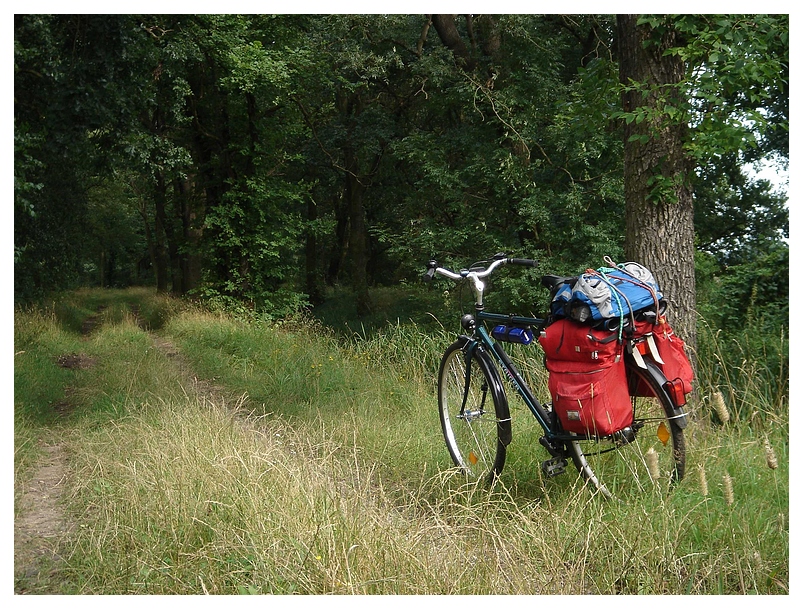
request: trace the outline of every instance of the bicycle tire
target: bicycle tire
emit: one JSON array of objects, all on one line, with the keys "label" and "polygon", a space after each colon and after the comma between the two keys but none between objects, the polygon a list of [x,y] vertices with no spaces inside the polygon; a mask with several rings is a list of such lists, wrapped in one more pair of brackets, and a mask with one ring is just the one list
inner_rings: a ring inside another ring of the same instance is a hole
[{"label": "bicycle tire", "polygon": [[608,498],[620,499],[633,494],[657,488],[667,490],[684,478],[685,472],[685,439],[683,429],[675,415],[675,406],[662,384],[663,376],[654,364],[647,362],[647,369],[628,364],[628,376],[633,386],[640,381],[648,386],[654,395],[650,397],[633,397],[635,437],[626,442],[624,437],[593,440],[580,439],[567,442],[568,453],[581,476],[591,488]]},{"label": "bicycle tire", "polygon": [[[506,446],[510,441],[510,418],[507,400],[496,369],[488,357],[477,344],[464,337],[447,348],[441,362],[438,378],[438,398],[440,422],[446,444],[454,464],[470,477],[492,482],[502,471],[506,458]],[[466,371],[467,361],[469,367],[468,386],[466,386]]]}]

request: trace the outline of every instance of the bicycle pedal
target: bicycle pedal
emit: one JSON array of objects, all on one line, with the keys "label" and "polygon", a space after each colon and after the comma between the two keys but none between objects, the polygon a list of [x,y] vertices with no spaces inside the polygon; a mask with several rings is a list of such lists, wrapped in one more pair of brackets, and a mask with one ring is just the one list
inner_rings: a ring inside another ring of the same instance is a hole
[{"label": "bicycle pedal", "polygon": [[565,473],[568,463],[565,458],[557,457],[542,462],[541,466],[542,472],[546,478],[551,478],[559,475]]}]

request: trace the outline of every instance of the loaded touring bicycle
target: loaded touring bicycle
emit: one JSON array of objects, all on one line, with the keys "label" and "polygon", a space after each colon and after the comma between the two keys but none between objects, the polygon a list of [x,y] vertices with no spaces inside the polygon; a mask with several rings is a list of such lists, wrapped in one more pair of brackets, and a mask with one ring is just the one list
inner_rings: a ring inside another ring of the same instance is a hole
[{"label": "loaded touring bicycle", "polygon": [[[517,394],[543,431],[539,441],[550,457],[541,463],[542,474],[548,478],[564,473],[570,461],[594,491],[615,498],[659,485],[668,486],[682,479],[685,471],[686,395],[691,391],[692,371],[681,340],[675,336],[664,315],[665,304],[649,270],[633,263],[617,265],[606,259],[610,266],[575,277],[543,276],[541,282],[552,293],[551,313],[543,318],[489,312],[484,305],[486,279],[504,265],[535,267],[537,262],[498,254],[489,260],[455,272],[430,261],[424,279],[431,280],[436,274],[469,285],[474,297],[474,311],[461,316],[462,334],[444,351],[438,375],[438,404],[441,425],[447,448],[455,465],[471,477],[493,481],[502,471],[515,434],[507,393]],[[539,342],[548,373],[549,396],[543,402],[538,400],[509,353],[511,344],[535,346]]]}]

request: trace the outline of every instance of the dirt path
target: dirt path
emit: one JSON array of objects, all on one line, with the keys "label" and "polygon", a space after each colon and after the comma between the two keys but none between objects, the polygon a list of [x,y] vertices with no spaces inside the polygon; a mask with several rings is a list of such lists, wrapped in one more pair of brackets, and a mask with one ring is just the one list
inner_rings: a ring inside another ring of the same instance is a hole
[{"label": "dirt path", "polygon": [[[63,510],[61,500],[69,470],[67,454],[57,432],[44,434],[39,442],[40,458],[33,467],[30,479],[20,483],[21,488],[15,488],[14,555],[14,594],[53,594],[59,592],[57,574],[63,564],[62,549],[64,542],[75,528]],[[97,362],[83,354],[71,353],[60,356],[56,363],[63,368],[84,368],[94,366]],[[73,410],[69,398],[71,387],[65,387],[65,399],[53,404],[53,409],[61,416],[67,416]],[[82,327],[82,334],[86,339],[98,324],[102,309],[86,320]]]},{"label": "dirt path", "polygon": [[[14,594],[59,594],[58,572],[64,565],[63,550],[75,526],[67,517],[61,505],[65,482],[69,475],[68,455],[56,431],[47,435],[39,444],[42,454],[38,462],[34,465],[30,479],[20,485],[18,502],[15,511],[14,534]],[[155,347],[162,351],[180,372],[187,391],[206,399],[216,400],[221,398],[221,388],[196,377],[176,346],[165,338],[149,332]],[[96,361],[81,354],[67,354],[58,358],[57,363],[64,367],[78,368],[96,365]],[[99,324],[100,310],[97,315],[91,317],[83,324],[82,333],[87,337]],[[53,405],[62,415],[68,415],[72,408],[69,402],[70,387],[64,389],[68,399]]]},{"label": "dirt path", "polygon": [[15,593],[22,594],[33,592],[40,593],[58,593],[53,576],[60,567],[63,559],[60,554],[61,541],[72,531],[72,524],[66,519],[60,503],[64,482],[68,474],[67,458],[63,447],[58,443],[42,441],[40,447],[43,453],[31,479],[24,485],[15,522],[14,541]]}]

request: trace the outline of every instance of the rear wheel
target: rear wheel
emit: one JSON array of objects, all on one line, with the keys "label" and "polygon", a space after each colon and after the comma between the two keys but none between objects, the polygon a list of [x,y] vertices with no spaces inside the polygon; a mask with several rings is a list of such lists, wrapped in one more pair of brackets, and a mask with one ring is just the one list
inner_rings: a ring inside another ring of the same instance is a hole
[{"label": "rear wheel", "polygon": [[501,436],[505,428],[509,431],[510,423],[506,399],[491,364],[478,348],[472,349],[476,344],[461,340],[451,345],[444,354],[439,371],[438,391],[440,420],[445,442],[454,463],[469,476],[492,481],[503,469],[506,457],[506,447]]},{"label": "rear wheel", "polygon": [[685,473],[685,440],[681,423],[685,417],[677,417],[677,412],[669,395],[661,385],[661,376],[652,365],[647,370],[633,365],[628,368],[628,376],[634,393],[636,385],[640,388],[637,393],[651,397],[633,397],[634,419],[632,429],[620,432],[609,438],[593,440],[575,440],[567,443],[568,452],[581,475],[591,487],[606,496],[620,499],[655,488],[666,489],[683,478]]}]

